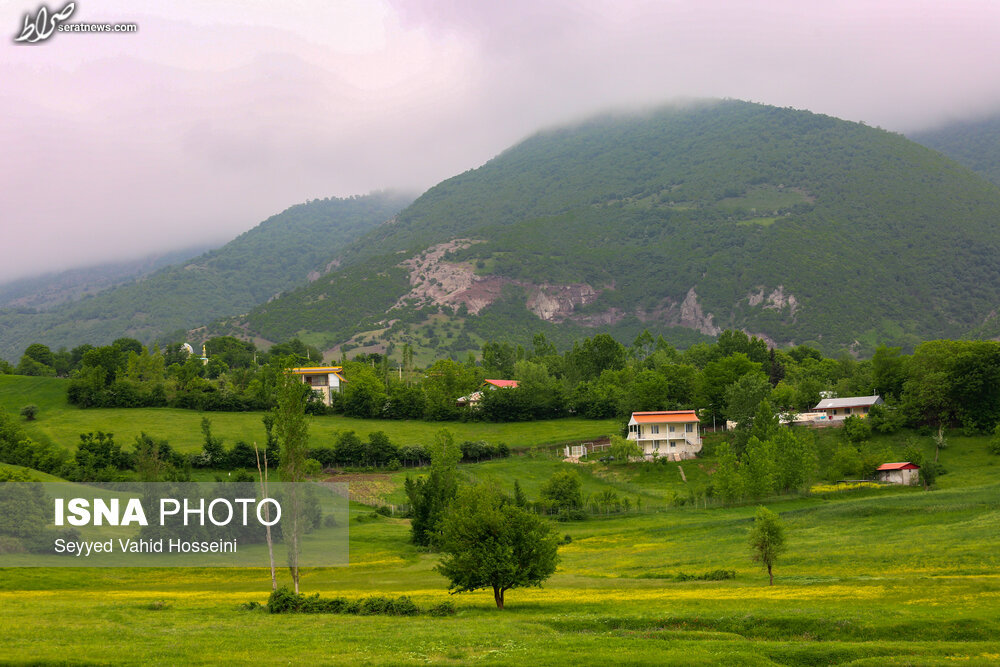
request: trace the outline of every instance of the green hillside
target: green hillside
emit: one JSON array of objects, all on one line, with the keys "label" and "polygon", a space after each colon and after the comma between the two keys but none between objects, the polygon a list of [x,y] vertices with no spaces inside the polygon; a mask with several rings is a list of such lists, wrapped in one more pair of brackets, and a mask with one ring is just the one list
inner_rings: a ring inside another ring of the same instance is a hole
[{"label": "green hillside", "polygon": [[0,307],[43,310],[124,284],[130,283],[157,270],[186,261],[211,249],[211,244],[197,246],[153,255],[130,261],[108,263],[15,280],[0,285]]},{"label": "green hillside", "polygon": [[459,354],[477,348],[484,337],[528,342],[536,331],[561,344],[601,329],[626,338],[646,328],[682,345],[725,328],[741,328],[782,342],[809,343],[830,351],[847,345],[868,352],[879,342],[911,345],[921,339],[961,336],[980,324],[1000,301],[1000,189],[937,153],[893,133],[808,112],[730,101],[610,116],[534,135],[482,166],[436,185],[400,214],[394,223],[379,227],[347,249],[340,269],[217,329],[245,328],[269,340],[299,335],[326,348],[345,342],[375,349],[404,342]]},{"label": "green hillside", "polygon": [[932,129],[910,134],[913,140],[938,151],[982,175],[996,184],[1000,184],[1000,115],[993,115],[980,119],[946,124]]},{"label": "green hillside", "polygon": [[166,268],[132,284],[112,289],[82,300],[43,312],[20,312],[0,309],[0,358],[16,359],[28,344],[39,341],[55,349],[61,346],[73,347],[85,342],[100,345],[126,335],[149,343],[169,332],[199,326],[222,315],[236,315],[308,280],[310,272],[325,273],[344,246],[395,215],[413,199],[408,195],[384,192],[355,198],[315,200],[294,206],[271,217],[224,246],[182,264]]}]

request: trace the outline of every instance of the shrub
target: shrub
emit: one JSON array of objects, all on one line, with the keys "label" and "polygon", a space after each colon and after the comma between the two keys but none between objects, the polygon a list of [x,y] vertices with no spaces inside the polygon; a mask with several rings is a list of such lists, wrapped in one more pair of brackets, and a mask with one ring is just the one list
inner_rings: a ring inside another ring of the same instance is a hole
[{"label": "shrub", "polygon": [[268,611],[273,614],[296,612],[300,610],[303,596],[295,593],[287,586],[282,586],[270,594],[267,604]]},{"label": "shrub", "polygon": [[442,617],[455,615],[456,611],[455,605],[450,601],[444,601],[430,608],[427,613],[432,616]]},{"label": "shrub", "polygon": [[35,420],[38,412],[38,406],[33,404],[29,404],[24,406],[20,411],[20,415],[25,418],[26,421],[31,421]]},{"label": "shrub", "polygon": [[419,609],[411,599],[406,596],[401,596],[397,598],[391,598],[380,596],[371,596],[360,601],[360,615],[367,615],[413,616],[419,614]]},{"label": "shrub", "polygon": [[989,446],[989,450],[992,454],[996,455],[1000,455],[1000,424],[997,424],[993,432],[993,435],[990,441]]},{"label": "shrub", "polygon": [[[410,598],[403,596],[396,598],[381,596],[373,596],[357,601],[351,601],[344,598],[333,598],[325,599],[316,594],[309,596],[294,593],[290,588],[284,586],[271,593],[266,607],[270,613],[311,613],[405,616],[414,616],[419,614],[420,610]],[[261,607],[256,603],[247,603],[240,607],[246,610],[253,610]]]},{"label": "shrub", "polygon": [[582,509],[577,508],[575,509],[561,509],[555,517],[556,520],[561,522],[585,520],[587,516],[586,512]]},{"label": "shrub", "polygon": [[310,458],[305,461],[303,468],[303,471],[306,476],[312,477],[320,475],[322,473],[323,467],[321,463],[315,459]]},{"label": "shrub", "polygon": [[872,426],[866,419],[853,415],[846,417],[843,425],[844,433],[849,441],[853,443],[859,443],[870,439],[872,431]]}]

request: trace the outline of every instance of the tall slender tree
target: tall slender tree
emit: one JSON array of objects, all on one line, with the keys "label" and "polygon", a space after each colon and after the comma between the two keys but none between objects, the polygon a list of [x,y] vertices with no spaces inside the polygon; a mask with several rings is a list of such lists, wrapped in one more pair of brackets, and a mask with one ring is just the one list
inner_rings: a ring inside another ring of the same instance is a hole
[{"label": "tall slender tree", "polygon": [[280,443],[281,455],[279,466],[279,475],[282,482],[287,482],[286,493],[288,515],[282,528],[288,550],[288,562],[293,581],[295,593],[299,593],[299,555],[301,538],[304,531],[304,496],[297,483],[306,480],[305,463],[308,457],[308,431],[305,415],[305,409],[310,389],[295,376],[288,373],[282,373],[277,383],[277,392],[274,413],[274,431]]}]

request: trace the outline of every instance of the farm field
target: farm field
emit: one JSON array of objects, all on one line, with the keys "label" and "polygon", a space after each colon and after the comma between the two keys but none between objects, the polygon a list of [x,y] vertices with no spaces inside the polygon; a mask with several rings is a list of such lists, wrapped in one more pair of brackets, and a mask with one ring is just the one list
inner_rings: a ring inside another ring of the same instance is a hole
[{"label": "farm field", "polygon": [[[50,442],[69,448],[75,448],[80,434],[99,430],[113,433],[117,442],[128,449],[142,430],[155,437],[167,439],[176,450],[186,453],[199,451],[202,445],[201,418],[207,416],[212,420],[214,434],[224,439],[228,448],[238,440],[264,443],[265,433],[259,412],[236,413],[195,411],[169,408],[91,409],[83,410],[67,404],[65,379],[0,375],[0,407],[15,415],[24,405],[35,404],[40,408],[37,421],[24,424],[28,435],[37,441]],[[505,442],[512,448],[524,448],[545,444],[598,438],[617,431],[618,425],[612,420],[593,420],[572,418],[526,423],[438,422],[356,419],[339,416],[308,417],[311,446],[329,446],[338,431],[353,430],[362,438],[375,431],[384,431],[393,442],[401,445],[429,443],[440,428],[449,428],[458,440],[486,440],[493,443]]]},{"label": "farm field", "polygon": [[[129,663],[224,662],[370,664],[474,663],[763,664],[995,664],[1000,657],[1000,485],[829,501],[805,498],[771,504],[787,524],[790,550],[776,568],[775,587],[748,561],[744,541],[753,508],[691,509],[559,525],[573,540],[560,549],[562,564],[544,588],[510,591],[507,610],[497,611],[488,592],[455,596],[459,614],[451,618],[269,615],[237,608],[245,601],[265,602],[268,584],[266,570],[179,570],[7,569],[0,580],[0,631],[5,661],[59,663],[119,661]],[[444,579],[432,570],[437,557],[408,545],[406,521],[351,522],[351,566],[308,571],[302,581],[303,592],[357,598],[372,594],[407,595],[423,607],[447,599]],[[672,581],[677,573],[697,574],[714,569],[734,569],[737,579],[718,582]]]},{"label": "farm field", "polygon": [[[551,442],[552,426],[577,420],[499,426],[519,429],[522,449],[508,459],[458,466],[466,481],[496,480],[509,489],[517,479],[531,500],[554,471],[579,471],[585,496],[609,490],[642,505],[642,512],[556,524],[570,539],[560,547],[560,566],[543,588],[508,591],[506,610],[496,611],[490,591],[448,596],[445,579],[435,571],[438,555],[410,544],[408,520],[373,516],[372,506],[405,502],[401,482],[421,469],[384,474],[332,476],[352,484],[352,513],[349,567],[305,570],[301,591],[326,597],[409,596],[423,609],[448,599],[457,605],[457,615],[443,618],[328,615],[276,615],[240,609],[245,602],[265,603],[270,587],[266,569],[168,569],[10,568],[0,570],[0,662],[43,664],[211,664],[253,661],[262,664],[692,664],[773,665],[828,664],[877,665],[998,664],[1000,656],[1000,457],[987,453],[988,438],[951,434],[939,457],[946,470],[935,491],[896,488],[775,499],[765,504],[780,515],[787,529],[788,549],[775,566],[775,585],[750,561],[745,541],[756,505],[705,508],[676,502],[710,479],[714,457],[682,462],[686,483],[674,463],[624,466],[564,463],[548,448],[531,448],[533,443]],[[104,427],[128,444],[129,429],[151,431],[190,452],[200,447],[199,413],[176,410],[79,410],[66,405],[58,380],[19,378],[16,390],[0,376],[0,405],[11,412],[30,402],[40,405],[39,421],[25,426],[70,447],[79,432]],[[260,415],[211,413],[216,432],[232,443],[244,423],[258,429]],[[873,438],[872,445],[899,451],[916,442],[933,458],[930,438],[911,432]],[[488,439],[489,424],[445,424],[460,438]],[[677,575],[699,575],[717,570],[735,571],[735,580],[683,582]],[[841,433],[835,429],[815,433],[820,450],[834,446]],[[358,420],[316,418],[309,424],[315,437],[323,422],[357,424]],[[392,422],[359,422],[388,432]],[[432,435],[442,424],[421,425]],[[278,571],[282,584],[291,581],[287,571]],[[117,422],[102,426],[98,415]]]}]

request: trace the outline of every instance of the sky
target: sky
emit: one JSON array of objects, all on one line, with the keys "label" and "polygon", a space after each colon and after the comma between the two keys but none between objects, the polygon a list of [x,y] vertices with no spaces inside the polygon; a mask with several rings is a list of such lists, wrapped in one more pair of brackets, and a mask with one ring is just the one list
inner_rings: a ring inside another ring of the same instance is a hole
[{"label": "sky", "polygon": [[[307,199],[367,193],[384,187],[418,191],[479,165],[535,131],[611,109],[641,108],[681,99],[726,97],[805,109],[904,133],[1000,110],[1000,3],[993,0],[535,0],[479,1],[465,0],[170,0],[77,0],[69,23],[138,23],[137,32],[110,34],[57,33],[33,45],[15,44],[26,14],[37,15],[37,0],[0,0],[0,104],[0,282],[24,276],[231,239],[273,214]],[[57,12],[66,0],[46,1]]]}]

